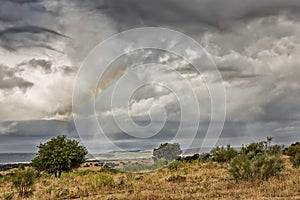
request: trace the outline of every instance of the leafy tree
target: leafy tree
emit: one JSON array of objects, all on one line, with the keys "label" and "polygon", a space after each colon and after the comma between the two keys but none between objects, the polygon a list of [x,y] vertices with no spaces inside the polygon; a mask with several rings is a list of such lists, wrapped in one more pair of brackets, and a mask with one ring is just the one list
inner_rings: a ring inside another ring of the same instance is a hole
[{"label": "leafy tree", "polygon": [[153,159],[156,161],[160,159],[166,159],[167,162],[177,159],[182,152],[182,151],[179,144],[177,143],[172,144],[166,143],[162,144],[158,147],[159,148],[153,150]]},{"label": "leafy tree", "polygon": [[38,171],[44,171],[48,173],[53,174],[57,177],[60,177],[63,171],[70,171],[77,168],[85,161],[85,157],[88,153],[85,147],[79,146],[79,142],[75,140],[67,139],[66,136],[58,136],[43,144],[38,145],[39,150],[37,156],[32,161],[31,165]]}]

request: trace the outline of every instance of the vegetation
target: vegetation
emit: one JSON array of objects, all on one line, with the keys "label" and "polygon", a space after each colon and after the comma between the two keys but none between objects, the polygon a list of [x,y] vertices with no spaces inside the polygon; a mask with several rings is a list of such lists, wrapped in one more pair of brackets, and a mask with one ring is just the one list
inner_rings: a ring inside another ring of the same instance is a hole
[{"label": "vegetation", "polygon": [[87,155],[87,151],[85,147],[79,145],[79,141],[67,139],[66,136],[60,136],[53,138],[44,144],[40,144],[38,147],[39,149],[37,157],[33,159],[31,165],[38,171],[44,171],[48,173],[53,174],[57,177],[61,177],[62,172],[67,172],[77,168],[85,161],[85,156]]},{"label": "vegetation", "polygon": [[253,179],[266,180],[274,176],[278,177],[283,170],[285,166],[280,154],[278,153],[281,151],[274,150],[270,145],[270,138],[268,138],[268,142],[262,142],[252,143],[247,146],[243,146],[238,155],[231,160],[230,165],[229,172],[235,180],[248,180]]},{"label": "vegetation", "polygon": [[[19,168],[14,174],[11,180],[12,180],[13,187],[15,188],[20,196],[27,196],[33,192],[34,188],[35,179],[36,175],[35,171],[31,169],[23,169]],[[4,196],[7,199],[12,198],[12,194]]]},{"label": "vegetation", "polygon": [[[112,174],[109,170],[106,172],[99,172],[103,167],[98,167],[80,168],[71,172],[63,172],[60,180],[47,174],[42,174],[40,178],[36,179],[34,193],[26,199],[52,200],[59,199],[101,199],[105,200],[112,199],[125,199],[129,200],[140,199],[299,199],[300,195],[299,191],[300,185],[300,171],[292,166],[287,156],[282,156],[286,167],[279,178],[272,177],[264,181],[257,179],[253,181],[243,181],[236,182],[228,172],[223,163],[213,162],[209,160],[206,162],[182,162],[176,170],[172,171],[167,167],[156,171],[145,173],[131,173],[117,172]],[[11,188],[11,181],[0,182],[0,197],[10,196],[16,189]],[[21,199],[18,195],[14,195],[13,200]]]},{"label": "vegetation", "polygon": [[266,180],[273,176],[279,177],[280,173],[282,172],[284,168],[284,164],[282,159],[281,159],[279,155],[274,155],[267,153],[259,153],[256,155],[251,154],[253,153],[248,154],[244,154],[242,153],[236,157],[231,161],[230,166],[229,172],[233,177],[236,180],[248,180],[253,179]]},{"label": "vegetation", "polygon": [[[55,178],[49,174],[43,173],[37,179],[35,172],[30,168],[7,171],[0,172],[0,195],[4,199],[20,199],[20,196],[31,195],[28,199],[52,200],[57,199],[139,199],[278,199],[299,199],[300,195],[299,191],[300,185],[300,172],[298,168],[294,168],[293,164],[287,155],[297,155],[298,142],[283,151],[286,155],[282,155],[280,148],[275,151],[270,141],[253,143],[242,147],[236,156],[226,162],[225,161],[220,163],[211,159],[202,160],[202,156],[196,155],[186,157],[170,162],[168,166],[156,171],[144,173],[128,173],[112,169],[106,165],[86,164],[76,170],[63,172],[60,179]],[[26,192],[19,192],[23,189],[18,190],[15,184],[18,185],[26,183]],[[231,151],[231,147],[224,148],[222,150],[228,153],[227,149]],[[165,163],[164,158],[154,163]],[[21,195],[14,195],[16,190]],[[140,163],[147,163],[150,167],[150,163],[144,161]],[[136,163],[131,163],[133,167]]]},{"label": "vegetation", "polygon": [[182,152],[182,151],[179,144],[177,143],[172,144],[166,143],[162,144],[158,147],[159,148],[153,150],[153,159],[156,161],[160,159],[164,159],[168,162],[175,160],[180,157],[178,156],[183,153]]},{"label": "vegetation", "polygon": [[290,158],[290,160],[295,168],[299,168],[300,166],[300,142],[297,142],[293,144],[289,147],[284,150],[284,154],[289,156]]},{"label": "vegetation", "polygon": [[171,162],[168,166],[168,169],[172,172],[180,170],[178,169],[183,166],[183,163],[180,161],[175,161]]},{"label": "vegetation", "polygon": [[109,175],[104,173],[98,173],[92,176],[89,176],[89,182],[88,182],[91,186],[91,187],[95,189],[105,187],[107,186],[112,187],[114,185],[114,181],[112,177],[112,176]]},{"label": "vegetation", "polygon": [[218,162],[228,162],[232,159],[238,155],[238,153],[234,148],[229,145],[225,146],[227,147],[220,147],[218,146],[214,148],[211,150],[212,160]]}]

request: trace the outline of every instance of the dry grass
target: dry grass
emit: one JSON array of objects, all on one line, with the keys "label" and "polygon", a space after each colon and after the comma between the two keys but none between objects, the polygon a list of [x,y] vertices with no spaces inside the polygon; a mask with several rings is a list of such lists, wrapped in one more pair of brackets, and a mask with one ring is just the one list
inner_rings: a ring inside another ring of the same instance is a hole
[{"label": "dry grass", "polygon": [[[37,180],[34,194],[26,199],[38,199],[40,200],[53,199],[126,199],[130,200],[137,199],[198,199],[300,199],[300,170],[292,168],[287,158],[285,158],[286,168],[280,178],[272,178],[268,181],[236,182],[229,176],[226,169],[226,165],[218,164],[214,162],[185,164],[175,172],[170,172],[168,168],[153,172],[136,174],[128,173],[114,173],[97,172],[100,168],[84,168],[72,173],[65,173],[61,179],[57,179],[49,176],[43,176]],[[14,192],[9,181],[2,178],[0,180],[0,195]],[[16,194],[13,199],[21,199]]]}]

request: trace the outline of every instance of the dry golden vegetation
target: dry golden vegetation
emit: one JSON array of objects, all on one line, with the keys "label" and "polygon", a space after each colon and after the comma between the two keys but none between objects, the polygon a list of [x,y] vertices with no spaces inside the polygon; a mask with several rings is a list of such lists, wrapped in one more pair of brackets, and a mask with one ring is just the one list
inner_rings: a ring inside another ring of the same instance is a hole
[{"label": "dry golden vegetation", "polygon": [[[68,173],[64,173],[60,179],[44,174],[36,180],[35,189],[34,193],[30,196],[23,199],[37,199],[41,200],[52,199],[148,199],[246,199],[300,199],[300,170],[291,167],[288,157],[283,157],[286,164],[285,170],[279,178],[271,178],[267,181],[251,180],[253,181],[241,181],[237,182],[231,178],[227,171],[227,164],[222,164],[209,161],[205,162],[195,161],[192,163],[184,163],[176,170],[171,171],[167,168],[152,172],[144,173],[125,173],[108,170],[101,170],[102,167],[97,167],[81,168],[73,172]],[[12,187],[10,178],[3,175],[0,179],[0,192],[3,199],[21,199]]]}]

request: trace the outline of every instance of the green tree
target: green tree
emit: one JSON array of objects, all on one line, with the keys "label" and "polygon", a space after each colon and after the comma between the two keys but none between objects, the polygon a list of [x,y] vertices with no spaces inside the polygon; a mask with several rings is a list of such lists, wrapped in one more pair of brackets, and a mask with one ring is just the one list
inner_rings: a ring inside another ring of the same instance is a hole
[{"label": "green tree", "polygon": [[70,171],[77,168],[85,161],[85,157],[88,153],[85,147],[79,145],[79,142],[75,140],[67,139],[66,136],[58,136],[43,144],[38,145],[39,150],[37,156],[32,160],[31,165],[38,171],[44,171],[51,174],[54,174],[55,177],[60,177],[63,171]]},{"label": "green tree", "polygon": [[166,143],[162,144],[158,147],[159,148],[153,150],[153,158],[156,162],[157,161],[161,159],[164,159],[168,162],[174,160],[178,158],[181,153],[182,155],[182,151],[179,144],[177,143],[172,144]]}]

